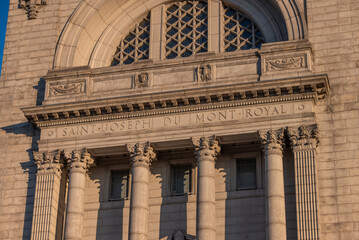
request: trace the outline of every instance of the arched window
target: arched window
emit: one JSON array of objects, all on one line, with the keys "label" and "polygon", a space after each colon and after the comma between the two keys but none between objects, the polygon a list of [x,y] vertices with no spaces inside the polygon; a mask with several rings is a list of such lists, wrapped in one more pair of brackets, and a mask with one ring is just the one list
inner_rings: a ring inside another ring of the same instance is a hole
[{"label": "arched window", "polygon": [[118,65],[126,64],[130,64],[136,61],[140,60],[149,59],[150,30],[150,14],[148,14],[140,23],[136,24],[134,29],[121,41],[118,47],[111,65],[113,66]]},{"label": "arched window", "polygon": [[172,4],[166,10],[167,17],[166,18],[166,59],[171,59],[179,57],[188,57],[197,53],[208,51],[207,47],[208,39],[208,8],[207,3],[199,1],[185,1]]},{"label": "arched window", "polygon": [[226,52],[230,52],[238,50],[243,50],[255,48],[259,48],[264,41],[264,39],[260,31],[254,22],[248,17],[239,11],[234,9],[231,7],[224,5],[224,40],[225,48],[224,46]]},{"label": "arched window", "polygon": [[[193,56],[199,53],[210,51],[209,44],[218,46],[213,48],[220,52],[230,52],[258,48],[265,42],[262,33],[253,20],[234,7],[221,3],[217,3],[220,9],[217,13],[211,13],[208,11],[210,3],[206,1],[194,0],[180,1],[166,5],[161,5],[161,14],[153,14],[152,19],[156,19],[156,22],[162,22],[158,24],[151,25],[150,15],[153,10],[139,23],[135,25],[134,29],[121,41],[119,45],[112,61],[112,66],[118,65],[131,64],[140,60],[148,59],[152,56],[157,56],[156,60],[160,60],[182,58]],[[156,47],[151,46],[150,31],[154,34],[163,34],[159,37],[161,44],[156,43]],[[222,34],[222,36],[217,35],[219,40],[211,42],[210,33],[213,37],[213,33]],[[211,20],[214,26],[209,26],[211,17],[214,19],[219,19],[221,24],[218,24],[218,20]],[[215,17],[211,15],[217,14]]]}]

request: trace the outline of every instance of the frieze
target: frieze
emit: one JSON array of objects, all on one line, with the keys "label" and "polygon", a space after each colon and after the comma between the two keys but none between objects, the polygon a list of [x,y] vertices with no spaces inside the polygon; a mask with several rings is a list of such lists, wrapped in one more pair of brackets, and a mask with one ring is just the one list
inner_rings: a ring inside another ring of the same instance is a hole
[{"label": "frieze", "polygon": [[256,106],[244,106],[222,109],[218,109],[203,111],[190,112],[178,114],[168,114],[157,116],[117,120],[87,124],[72,125],[66,126],[47,128],[43,128],[41,135],[41,139],[69,138],[101,134],[127,134],[130,132],[135,132],[147,130],[156,131],[177,128],[202,126],[208,124],[220,124],[226,122],[240,123],[242,121],[249,121],[261,118],[270,118],[296,114],[302,114],[308,112],[312,112],[312,104],[309,100],[305,102],[297,103],[281,103]]},{"label": "frieze", "polygon": [[308,67],[306,65],[306,63],[305,56],[297,56],[299,57],[294,57],[282,58],[270,60],[271,59],[266,59],[266,71],[274,71],[291,69],[304,68]]},{"label": "frieze", "polygon": [[79,82],[75,83],[70,83],[54,85],[50,85],[49,88],[49,96],[59,96],[77,94],[86,92],[85,91],[85,86],[84,82]]}]

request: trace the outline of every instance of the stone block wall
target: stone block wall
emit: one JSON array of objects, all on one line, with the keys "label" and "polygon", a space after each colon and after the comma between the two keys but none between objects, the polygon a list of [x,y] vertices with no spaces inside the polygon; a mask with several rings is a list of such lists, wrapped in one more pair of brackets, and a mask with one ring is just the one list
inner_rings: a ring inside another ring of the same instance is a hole
[{"label": "stone block wall", "polygon": [[[315,110],[320,132],[320,140],[318,156],[318,177],[320,204],[320,228],[322,239],[331,240],[359,239],[359,99],[359,39],[359,2],[354,0],[329,0],[323,1],[309,0],[303,5],[307,7],[308,38],[313,47],[314,62],[313,67],[315,74],[328,73],[331,86],[331,93],[328,99],[318,105]],[[52,0],[44,7],[39,10],[38,17],[33,20],[27,20],[26,12],[18,7],[19,1],[11,0],[10,5],[0,85],[0,235],[0,239],[29,239],[31,231],[31,222],[35,188],[35,176],[36,170],[31,152],[38,149],[36,142],[39,138],[39,132],[28,123],[21,110],[22,107],[38,105],[43,101],[44,85],[42,78],[52,66],[57,41],[66,22],[80,1],[76,0]],[[103,226],[103,240],[113,228],[113,223],[122,223],[117,217],[121,210],[120,204],[114,212],[111,208],[98,212],[99,202],[87,202],[86,206],[84,235],[89,239],[95,235],[96,226]],[[217,201],[218,234],[225,234],[226,228],[237,221],[231,218],[225,220],[225,200]],[[88,200],[98,195],[98,187],[92,179],[88,179]],[[173,209],[187,208],[191,217],[195,216],[195,204],[191,202],[186,205],[178,203]],[[150,236],[157,237],[158,221],[153,221],[150,225]],[[150,213],[158,219],[159,210],[157,204],[150,207]],[[262,206],[264,200],[259,198],[252,205]],[[227,203],[241,213],[236,207],[238,203],[232,200]],[[129,203],[125,204],[123,215],[128,216]],[[264,232],[253,229],[259,236],[263,236]],[[128,222],[123,221],[123,226],[127,226]],[[232,232],[234,236],[240,232]],[[112,216],[109,221],[107,216]]]}]

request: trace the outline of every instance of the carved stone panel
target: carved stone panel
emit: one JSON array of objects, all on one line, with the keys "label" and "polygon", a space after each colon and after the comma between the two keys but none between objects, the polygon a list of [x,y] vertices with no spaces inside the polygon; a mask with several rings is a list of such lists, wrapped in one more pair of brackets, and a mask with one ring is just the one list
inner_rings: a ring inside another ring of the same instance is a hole
[{"label": "carved stone panel", "polygon": [[142,88],[149,87],[151,83],[151,74],[147,72],[143,72],[141,73],[140,73],[133,75],[133,85],[135,89],[138,88]]},{"label": "carved stone panel", "polygon": [[214,80],[214,66],[213,66],[209,64],[204,64],[197,66],[195,69],[195,81],[199,83],[206,83],[213,82]]},{"label": "carved stone panel", "polygon": [[59,97],[65,97],[69,95],[82,94],[86,93],[86,80],[79,80],[75,81],[69,81],[49,82],[47,85],[47,96],[48,98]]}]

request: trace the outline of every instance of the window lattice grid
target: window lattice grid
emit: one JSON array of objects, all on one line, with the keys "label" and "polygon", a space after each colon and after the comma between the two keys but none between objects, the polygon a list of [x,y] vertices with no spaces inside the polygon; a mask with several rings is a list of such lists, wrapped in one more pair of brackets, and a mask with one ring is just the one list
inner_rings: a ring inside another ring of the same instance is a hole
[{"label": "window lattice grid", "polygon": [[166,42],[165,46],[166,54],[166,59],[172,59],[180,57],[188,57],[201,52],[208,52],[208,8],[207,3],[200,1],[182,1],[173,4],[166,9]]},{"label": "window lattice grid", "polygon": [[140,23],[136,24],[135,28],[121,41],[118,47],[111,65],[114,66],[118,65],[131,64],[139,60],[149,59],[149,53],[150,31],[150,14],[148,14]]},{"label": "window lattice grid", "polygon": [[261,44],[264,43],[264,39],[259,29],[252,20],[240,12],[228,6],[224,6],[224,43],[226,52],[230,52],[239,50],[243,50],[256,48],[260,48]]}]

